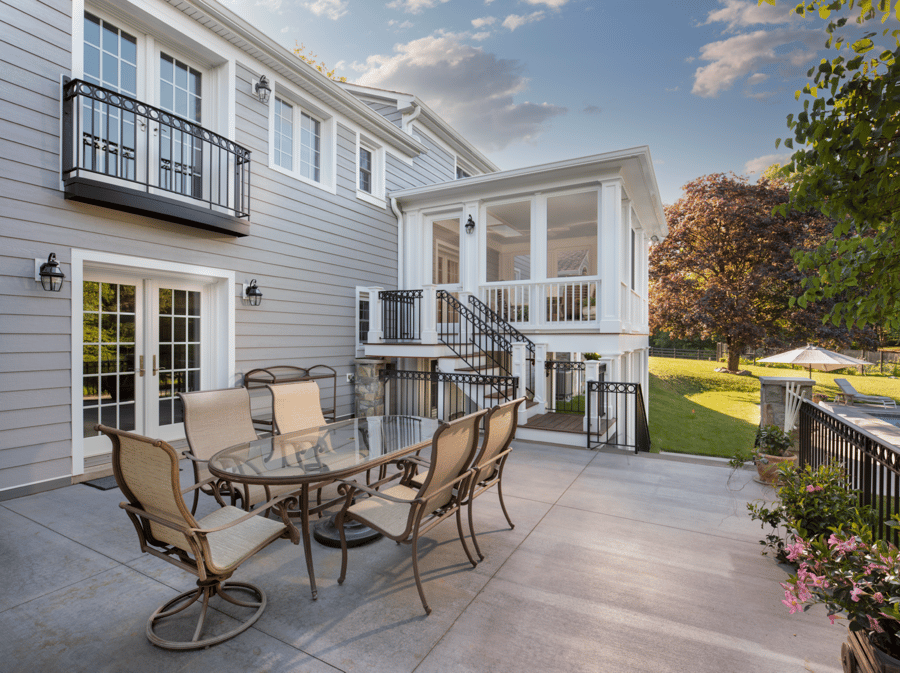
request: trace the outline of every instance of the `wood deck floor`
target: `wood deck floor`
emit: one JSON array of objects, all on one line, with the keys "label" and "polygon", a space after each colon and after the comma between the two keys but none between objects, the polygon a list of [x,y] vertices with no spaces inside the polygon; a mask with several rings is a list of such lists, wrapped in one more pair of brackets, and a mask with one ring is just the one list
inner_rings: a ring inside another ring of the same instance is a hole
[{"label": "wood deck floor", "polygon": [[[582,415],[557,413],[546,413],[531,417],[523,427],[534,429],[580,434],[585,434]],[[601,434],[605,433],[608,426],[608,419],[602,419],[599,431]]]}]

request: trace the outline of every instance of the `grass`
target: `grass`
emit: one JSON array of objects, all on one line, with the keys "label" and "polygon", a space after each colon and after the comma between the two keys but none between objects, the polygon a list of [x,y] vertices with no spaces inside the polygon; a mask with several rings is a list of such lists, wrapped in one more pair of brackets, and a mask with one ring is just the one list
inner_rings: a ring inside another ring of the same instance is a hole
[{"label": "grass", "polygon": [[880,375],[861,376],[854,373],[813,371],[811,378],[806,370],[783,365],[768,367],[760,365],[742,364],[742,368],[750,371],[751,376],[739,376],[714,372],[721,364],[716,362],[650,357],[650,432],[654,452],[662,451],[724,457],[731,457],[739,451],[752,448],[759,422],[760,376],[784,376],[814,379],[813,393],[822,393],[831,398],[840,391],[834,383],[834,378],[846,378],[859,393],[871,395],[886,395],[900,400],[900,380]]}]

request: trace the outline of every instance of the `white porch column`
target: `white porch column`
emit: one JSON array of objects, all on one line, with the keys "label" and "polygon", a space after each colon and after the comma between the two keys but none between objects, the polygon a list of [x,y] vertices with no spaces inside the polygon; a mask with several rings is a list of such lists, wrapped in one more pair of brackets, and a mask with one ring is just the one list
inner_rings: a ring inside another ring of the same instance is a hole
[{"label": "white porch column", "polygon": [[[527,381],[526,362],[527,350],[525,342],[517,342],[512,344],[512,375],[518,377],[518,387],[514,394],[516,398],[525,396],[527,388]],[[527,411],[524,404],[519,406],[518,417],[518,425],[524,425],[527,421]]]},{"label": "white porch column", "polygon": [[420,317],[421,325],[421,344],[438,344],[438,337],[436,327],[436,286],[432,284],[425,284],[423,287],[423,294]]},{"label": "white porch column", "polygon": [[601,332],[621,333],[621,319],[622,313],[620,288],[621,284],[622,226],[622,184],[620,180],[602,182],[600,193],[600,216],[598,241],[601,279],[600,289],[601,297],[598,301],[598,319]]},{"label": "white porch column", "polygon": [[538,413],[542,414],[546,413],[547,403],[547,379],[545,370],[547,357],[548,347],[546,343],[535,343],[534,386],[534,398],[538,405]]},{"label": "white porch column", "polygon": [[[585,415],[583,421],[583,428],[586,433],[589,427],[589,419],[592,426],[596,427],[600,420],[599,405],[600,396],[598,395],[591,397],[587,394],[587,383],[599,381],[599,375],[600,361],[595,360],[585,361]],[[590,405],[587,404],[590,397]]]},{"label": "white porch column", "polygon": [[383,332],[382,317],[383,311],[382,302],[378,294],[383,291],[383,287],[367,287],[369,294],[369,330],[367,334],[367,343],[381,343],[383,340]]}]

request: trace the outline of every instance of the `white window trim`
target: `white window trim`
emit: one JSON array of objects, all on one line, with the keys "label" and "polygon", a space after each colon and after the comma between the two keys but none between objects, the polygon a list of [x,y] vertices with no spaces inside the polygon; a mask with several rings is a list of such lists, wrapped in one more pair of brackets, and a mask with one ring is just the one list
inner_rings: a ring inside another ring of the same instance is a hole
[{"label": "white window trim", "polygon": [[82,424],[83,385],[81,368],[74,365],[81,360],[83,307],[83,295],[81,290],[86,268],[118,270],[146,277],[149,271],[153,276],[189,277],[204,280],[210,284],[211,307],[208,336],[216,342],[211,345],[215,353],[210,369],[211,381],[203,383],[204,390],[234,386],[235,376],[235,271],[189,265],[146,258],[72,248],[71,255],[72,288],[78,288],[72,292],[71,341],[73,364],[71,372],[72,418],[72,475],[83,475],[85,456],[83,438],[77,430]]},{"label": "white window trim", "polygon": [[[336,166],[337,144],[336,119],[334,115],[288,88],[278,81],[274,81],[272,98],[268,108],[268,168],[331,194],[336,194]],[[305,113],[320,123],[320,181],[313,180],[302,175],[299,171],[301,126],[300,121],[301,113]],[[293,170],[288,170],[276,164],[273,151],[275,134],[275,96],[293,107]]]},{"label": "white window trim", "polygon": [[[355,172],[356,188],[356,194],[357,198],[382,208],[387,206],[385,180],[385,150],[383,146],[357,132]],[[359,187],[360,160],[359,160],[360,148],[368,150],[372,155],[372,173],[371,177],[372,187],[371,193],[363,191]]]}]

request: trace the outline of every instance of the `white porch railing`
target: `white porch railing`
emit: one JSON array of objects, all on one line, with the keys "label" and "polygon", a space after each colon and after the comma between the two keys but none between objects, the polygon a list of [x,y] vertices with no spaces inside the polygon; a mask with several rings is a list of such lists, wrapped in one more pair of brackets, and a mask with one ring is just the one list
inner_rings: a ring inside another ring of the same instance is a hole
[{"label": "white porch railing", "polygon": [[599,300],[600,280],[557,280],[540,282],[522,281],[500,284],[482,285],[479,298],[507,322],[519,326],[554,326],[579,325],[595,322],[599,313]]}]

